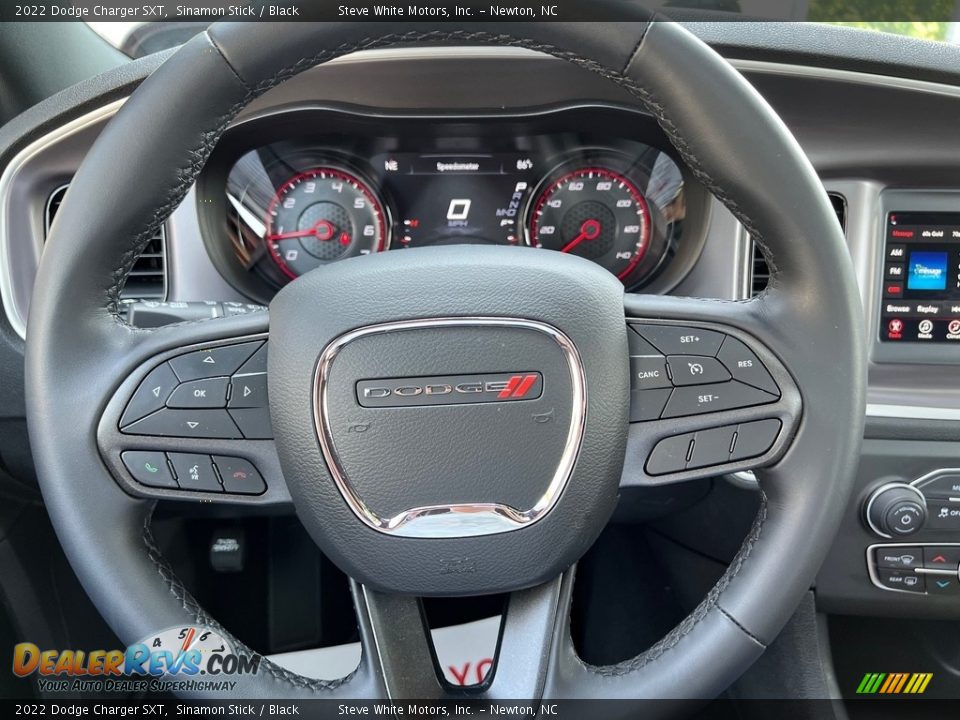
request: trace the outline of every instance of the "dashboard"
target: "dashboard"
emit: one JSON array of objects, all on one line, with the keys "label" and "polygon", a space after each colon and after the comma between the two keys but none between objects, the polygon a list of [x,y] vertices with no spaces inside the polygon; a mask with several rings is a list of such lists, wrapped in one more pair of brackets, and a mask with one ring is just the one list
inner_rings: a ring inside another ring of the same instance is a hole
[{"label": "dashboard", "polygon": [[681,280],[701,251],[708,214],[708,196],[671,151],[649,119],[630,109],[607,105],[558,108],[530,115],[444,116],[372,116],[343,108],[302,108],[264,115],[239,124],[224,137],[198,185],[204,241],[221,274],[249,299],[266,303],[278,288],[308,271],[348,258],[451,244],[508,245],[580,255],[603,266],[622,281],[626,289],[669,290]]}]

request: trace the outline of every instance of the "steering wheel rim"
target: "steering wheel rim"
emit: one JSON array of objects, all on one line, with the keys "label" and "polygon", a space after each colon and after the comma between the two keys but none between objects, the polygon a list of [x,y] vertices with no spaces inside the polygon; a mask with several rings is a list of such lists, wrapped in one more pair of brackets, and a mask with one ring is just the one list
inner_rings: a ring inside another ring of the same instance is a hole
[{"label": "steering wheel rim", "polygon": [[[664,639],[638,657],[610,667],[592,668],[576,658],[567,623],[572,573],[513,595],[488,697],[713,698],[730,685],[776,636],[814,577],[840,519],[856,468],[865,407],[865,337],[860,300],[844,240],[816,174],[785,126],[755,90],[719,56],[677,24],[653,21],[637,9],[637,23],[474,24],[456,29],[450,24],[417,24],[399,35],[390,23],[282,25],[287,40],[280,48],[265,40],[278,30],[263,24],[218,24],[185,45],[137,90],[98,139],[75,178],[52,231],[38,273],[26,350],[27,411],[32,448],[46,505],[66,554],[90,597],[123,642],[134,642],[157,630],[180,624],[201,624],[227,633],[197,604],[162,559],[148,531],[153,504],[126,494],[110,476],[96,446],[97,425],[119,381],[144,359],[174,347],[267,332],[267,318],[250,316],[143,331],[126,326],[118,313],[119,290],[125,275],[153,232],[183,198],[228,122],[252,99],[301,70],[357,50],[403,44],[509,44],[546,52],[591,70],[627,89],[656,117],[699,180],[728,206],[763,250],[772,271],[768,288],[758,299],[734,303],[664,297],[626,296],[626,315],[722,324],[761,339],[792,375],[803,397],[804,412],[792,441],[776,464],[758,473],[765,502],[735,562],[696,610]],[[415,601],[353,585],[365,652],[357,673],[337,683],[306,679],[264,661],[258,674],[241,677],[230,697],[316,697],[437,696],[439,684],[421,677],[429,651],[391,644],[391,617],[414,617]],[[543,640],[535,656],[523,651],[511,623]]]}]

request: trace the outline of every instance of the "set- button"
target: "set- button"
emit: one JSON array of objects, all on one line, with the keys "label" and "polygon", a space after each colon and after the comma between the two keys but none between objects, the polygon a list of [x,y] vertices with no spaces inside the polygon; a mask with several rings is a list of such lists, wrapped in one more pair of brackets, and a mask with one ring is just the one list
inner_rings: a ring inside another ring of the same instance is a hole
[{"label": "set- button", "polygon": [[266,486],[261,475],[252,463],[242,458],[194,453],[166,453],[158,451],[126,451],[121,456],[126,468],[137,482],[148,487],[184,490],[207,493],[226,493],[248,495],[259,495],[266,491]]},{"label": "set- button", "polygon": [[776,402],[780,396],[780,389],[756,355],[740,340],[716,331],[689,327],[633,323],[628,325],[631,379],[631,422],[680,417],[753,406]]},{"label": "set- button", "polygon": [[175,357],[151,371],[141,383],[129,402],[120,422],[121,431],[126,434],[209,439],[268,439],[272,437],[267,388],[267,344],[261,340],[194,351]]}]

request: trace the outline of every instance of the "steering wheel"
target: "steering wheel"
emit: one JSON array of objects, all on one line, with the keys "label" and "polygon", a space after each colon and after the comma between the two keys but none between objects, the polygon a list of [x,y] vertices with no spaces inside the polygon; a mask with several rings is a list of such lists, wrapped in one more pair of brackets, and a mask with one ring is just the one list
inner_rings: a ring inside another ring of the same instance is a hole
[{"label": "steering wheel", "polygon": [[[203,610],[164,562],[149,530],[157,499],[260,505],[290,501],[318,547],[351,577],[363,651],[357,672],[337,682],[308,679],[263,660],[257,672],[237,676],[231,697],[463,698],[439,678],[417,597],[510,593],[494,667],[475,697],[713,698],[727,688],[771,643],[808,590],[841,518],[858,458],[865,406],[865,337],[860,300],[844,239],[815,171],[775,112],[729,64],[678,24],[656,21],[637,9],[635,23],[447,24],[216,24],[184,45],[134,93],[99,137],[74,179],[42,256],[29,322],[25,367],[30,440],[47,509],[69,560],[93,602],[122,641],[133,643],[167,628],[197,625],[215,629],[239,652],[251,652]],[[698,179],[735,214],[765,254],[772,276],[759,298],[738,302],[626,294],[614,276],[585,260],[554,252],[505,247],[451,246],[350,259],[313,271],[284,287],[266,312],[144,330],[128,326],[119,313],[120,285],[147,241],[189,190],[225,127],[250,100],[300,71],[354,51],[400,45],[481,45],[515,45],[556,56],[620,85],[655,116]],[[655,485],[756,467],[764,503],[733,564],[690,616],[647,652],[614,666],[593,667],[577,658],[568,628],[574,566],[610,518],[621,483]],[[654,392],[638,383],[640,364],[695,356],[724,364],[727,383],[691,393],[673,370],[676,389]],[[220,398],[198,415],[171,400],[213,377]]]}]

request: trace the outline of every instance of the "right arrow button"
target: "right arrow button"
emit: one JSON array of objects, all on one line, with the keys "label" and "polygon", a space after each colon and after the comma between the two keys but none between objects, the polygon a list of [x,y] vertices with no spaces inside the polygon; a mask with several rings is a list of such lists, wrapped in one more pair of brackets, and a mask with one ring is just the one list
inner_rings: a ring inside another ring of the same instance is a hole
[{"label": "right arrow button", "polygon": [[237,408],[263,408],[268,406],[267,383],[267,373],[262,373],[247,375],[235,375],[231,380],[231,393],[228,407],[232,409]]}]

